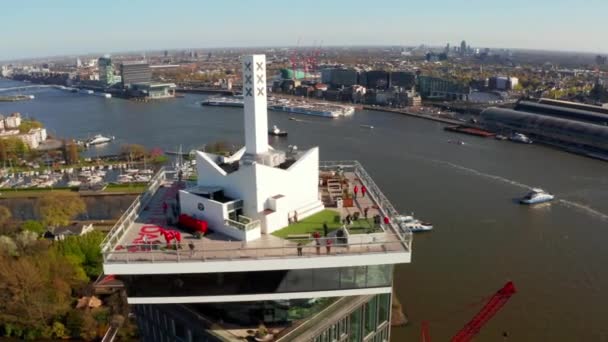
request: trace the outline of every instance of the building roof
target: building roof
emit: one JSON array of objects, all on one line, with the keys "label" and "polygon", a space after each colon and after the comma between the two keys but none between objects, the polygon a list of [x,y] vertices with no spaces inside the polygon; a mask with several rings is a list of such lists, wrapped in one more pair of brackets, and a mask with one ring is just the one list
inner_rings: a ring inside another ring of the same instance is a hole
[{"label": "building roof", "polygon": [[559,105],[553,105],[527,101],[521,101],[516,105],[515,110],[522,111],[534,114],[561,118],[603,125],[608,124],[608,114],[588,110],[572,108]]},{"label": "building roof", "polygon": [[485,122],[508,122],[513,123],[517,122],[522,128],[527,127],[532,128],[542,135],[543,131],[548,129],[559,130],[567,130],[574,134],[587,137],[598,143],[608,143],[608,127],[585,122],[527,112],[495,107],[492,107],[485,110],[481,113],[481,119]]}]

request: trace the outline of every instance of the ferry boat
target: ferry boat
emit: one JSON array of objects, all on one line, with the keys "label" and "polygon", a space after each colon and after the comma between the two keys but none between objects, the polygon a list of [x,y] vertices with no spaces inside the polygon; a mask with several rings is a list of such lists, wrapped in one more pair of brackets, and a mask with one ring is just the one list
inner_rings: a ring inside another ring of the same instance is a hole
[{"label": "ferry boat", "polygon": [[236,95],[231,97],[216,97],[210,98],[200,103],[204,106],[212,106],[233,107],[238,107],[243,108],[244,104],[243,95]]},{"label": "ferry boat", "polygon": [[528,144],[532,144],[533,142],[532,140],[525,135],[520,133],[515,133],[508,139],[515,142],[516,142]]},{"label": "ferry boat", "polygon": [[344,116],[351,116],[354,112],[354,107],[350,106],[342,106],[317,103],[305,103],[299,104],[281,103],[268,106],[272,110],[299,114],[319,116],[333,118]]},{"label": "ferry boat", "polygon": [[552,195],[539,188],[532,188],[529,193],[524,196],[524,197],[520,199],[520,203],[529,205],[543,203],[552,201],[554,199],[554,195]]},{"label": "ferry boat", "polygon": [[280,130],[276,125],[273,125],[273,127],[270,131],[269,129],[269,135],[273,136],[284,137],[288,135],[288,133],[289,132]]},{"label": "ferry boat", "polygon": [[101,144],[107,143],[115,139],[113,138],[115,137],[105,137],[99,134],[97,134],[92,138],[86,141],[85,145],[87,146]]}]

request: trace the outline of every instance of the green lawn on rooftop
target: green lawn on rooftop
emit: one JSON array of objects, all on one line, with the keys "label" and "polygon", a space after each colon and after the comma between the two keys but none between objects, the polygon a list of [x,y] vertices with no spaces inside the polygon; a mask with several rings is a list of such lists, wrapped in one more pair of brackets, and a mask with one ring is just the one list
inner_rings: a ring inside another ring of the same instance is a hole
[{"label": "green lawn on rooftop", "polygon": [[[312,235],[315,231],[320,233],[323,237],[323,223],[326,222],[328,227],[328,231],[331,232],[342,227],[342,225],[339,213],[335,211],[326,209],[318,213],[290,225],[272,233],[272,235],[282,238],[286,238],[290,235],[308,234]],[[373,227],[371,223],[362,218],[361,218],[348,227],[350,234],[360,234],[369,232]]]},{"label": "green lawn on rooftop", "polygon": [[272,233],[272,235],[282,238],[286,238],[290,235],[311,234],[316,231],[323,235],[323,223],[326,222],[328,227],[329,232],[336,230],[342,226],[339,213],[335,211],[327,209],[301,220],[297,223],[293,223],[286,227]]}]

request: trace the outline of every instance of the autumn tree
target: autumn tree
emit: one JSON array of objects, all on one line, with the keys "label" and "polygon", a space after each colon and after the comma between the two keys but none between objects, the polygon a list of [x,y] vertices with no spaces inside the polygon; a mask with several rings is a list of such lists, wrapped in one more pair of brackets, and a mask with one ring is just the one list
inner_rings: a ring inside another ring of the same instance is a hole
[{"label": "autumn tree", "polygon": [[42,335],[49,325],[58,317],[65,315],[70,308],[72,288],[79,287],[85,279],[79,276],[67,258],[50,249],[35,255],[28,255],[15,258],[5,253],[0,253],[0,322],[3,322],[5,335],[11,335],[21,338],[35,338]]},{"label": "autumn tree", "polygon": [[146,148],[144,146],[136,144],[126,144],[121,147],[121,152],[123,155],[128,157],[133,160],[140,160],[144,158],[146,156],[147,152]]},{"label": "autumn tree", "polygon": [[78,163],[79,159],[79,153],[77,144],[75,142],[71,141],[71,142],[67,143],[66,150],[66,161],[67,163],[72,165]]},{"label": "autumn tree", "polygon": [[38,206],[43,225],[55,227],[63,225],[68,225],[75,216],[86,211],[86,206],[83,200],[77,193],[69,192],[59,192],[55,193],[48,193],[42,196],[38,200]]},{"label": "autumn tree", "polygon": [[8,208],[4,206],[0,206],[0,226],[4,226],[9,223],[12,217],[12,213],[11,212]]}]

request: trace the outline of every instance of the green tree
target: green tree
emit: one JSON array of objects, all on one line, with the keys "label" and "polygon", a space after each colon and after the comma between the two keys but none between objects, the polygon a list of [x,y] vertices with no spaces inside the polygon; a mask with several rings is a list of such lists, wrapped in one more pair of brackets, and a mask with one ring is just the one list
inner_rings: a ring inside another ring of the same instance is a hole
[{"label": "green tree", "polygon": [[38,221],[32,220],[26,220],[28,221],[24,221],[21,225],[20,228],[25,231],[30,231],[36,233],[40,235],[44,234],[45,230],[45,229],[42,223]]},{"label": "green tree", "polygon": [[80,278],[66,258],[57,253],[53,249],[41,250],[34,255],[26,255],[15,257],[0,252],[0,320],[5,326],[10,325],[12,334],[22,338],[34,338],[42,335],[46,328],[59,317],[64,316],[70,309],[72,289],[81,286],[84,279]]},{"label": "green tree", "polygon": [[20,124],[19,129],[20,133],[26,133],[30,131],[32,129],[38,128],[42,128],[43,127],[42,123],[36,120],[27,119],[23,119]]},{"label": "green tree", "polygon": [[66,225],[77,215],[85,212],[86,208],[85,202],[83,200],[77,193],[67,192],[62,192],[60,193],[49,193],[44,195],[38,199],[38,206],[42,223],[47,226],[58,227],[56,226]]},{"label": "green tree", "polygon": [[102,258],[100,245],[104,238],[104,234],[98,231],[94,231],[83,236],[72,236],[67,238],[54,246],[60,254],[66,256],[75,265],[82,268],[87,277],[94,279],[98,277],[102,272]]}]

